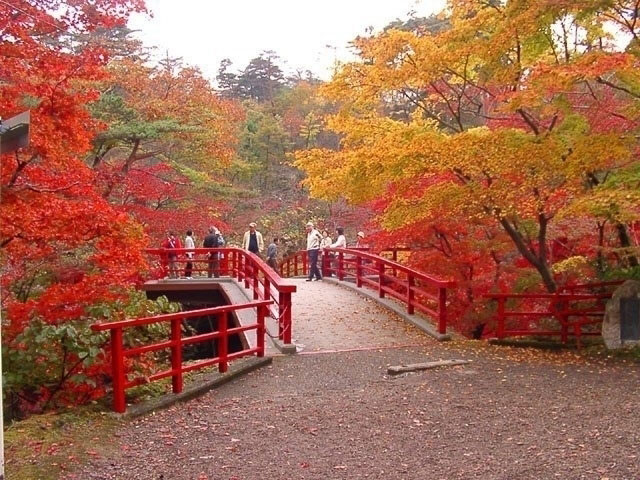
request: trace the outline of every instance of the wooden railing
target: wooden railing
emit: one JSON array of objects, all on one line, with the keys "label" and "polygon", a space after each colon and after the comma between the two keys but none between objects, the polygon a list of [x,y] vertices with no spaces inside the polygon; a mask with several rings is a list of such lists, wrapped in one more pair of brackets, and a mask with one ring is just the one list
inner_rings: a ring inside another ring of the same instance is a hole
[{"label": "wooden railing", "polygon": [[494,319],[496,325],[495,336],[500,339],[516,336],[559,336],[563,343],[567,342],[569,336],[574,336],[579,347],[581,343],[581,337],[587,335],[601,335],[599,330],[582,331],[584,326],[601,324],[605,311],[606,300],[610,299],[612,294],[610,288],[621,284],[621,281],[599,283],[561,286],[556,293],[536,293],[532,294],[500,293],[488,294],[484,297],[497,301],[497,307]]},{"label": "wooden railing", "polygon": [[[257,301],[249,303],[202,309],[92,325],[94,331],[110,331],[110,350],[112,366],[113,396],[113,409],[121,414],[126,411],[125,390],[136,386],[168,377],[172,377],[172,388],[174,393],[180,393],[183,388],[183,373],[218,364],[220,373],[226,372],[230,361],[237,358],[254,355],[260,357],[264,356],[265,318],[271,301]],[[171,368],[146,377],[127,378],[125,358],[165,349],[171,349]],[[160,323],[170,323],[170,339],[161,342],[125,349],[123,342],[123,329]],[[217,356],[186,365],[182,361],[182,346],[213,340],[217,340]],[[182,337],[182,325],[191,317],[213,316],[217,317],[217,331],[188,337]],[[256,333],[256,346],[233,353],[228,352],[229,336],[254,329]],[[228,329],[228,314],[246,309],[256,309],[256,323]]]},{"label": "wooden railing", "polygon": [[[406,305],[408,314],[413,314],[417,310],[437,320],[437,331],[444,335],[447,330],[447,290],[456,287],[455,281],[439,279],[380,256],[362,250],[346,249],[324,249],[321,259],[323,276],[335,275],[338,280],[354,280],[357,287],[366,287],[376,290],[380,298],[387,296],[393,297]],[[307,251],[300,251],[284,259],[280,268],[282,276],[294,276],[308,274]]]},{"label": "wooden railing", "polygon": [[[287,283],[257,255],[236,247],[225,248],[165,249],[146,249],[147,253],[158,257],[160,266],[156,270],[156,277],[167,278],[172,271],[184,272],[187,263],[193,263],[193,273],[210,276],[225,276],[236,278],[245,288],[250,289],[254,300],[268,300],[273,302],[270,311],[271,315],[278,320],[278,337],[284,344],[291,344],[292,332],[292,321],[291,310],[292,294],[296,292],[296,286]],[[193,254],[193,258],[186,258],[187,253]]]}]

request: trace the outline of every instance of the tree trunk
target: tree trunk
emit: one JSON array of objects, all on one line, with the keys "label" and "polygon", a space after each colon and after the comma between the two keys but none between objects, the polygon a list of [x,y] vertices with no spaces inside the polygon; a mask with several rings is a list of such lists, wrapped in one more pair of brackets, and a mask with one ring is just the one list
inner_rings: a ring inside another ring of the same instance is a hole
[{"label": "tree trunk", "polygon": [[[628,249],[632,247],[630,238],[627,231],[626,225],[619,223],[616,226],[621,247]],[[636,256],[630,253],[625,253],[624,256],[628,262],[630,267],[636,267],[639,265],[638,260]]]},{"label": "tree trunk", "polygon": [[[539,247],[539,252],[537,255],[532,249],[528,248],[520,232],[515,229],[506,219],[503,218],[498,220],[514,243],[519,251],[523,256],[539,273],[548,292],[553,293],[556,291],[557,287],[546,258],[546,247]],[[545,217],[541,217],[540,232],[538,237],[540,242],[546,242],[546,224],[548,221]]]}]

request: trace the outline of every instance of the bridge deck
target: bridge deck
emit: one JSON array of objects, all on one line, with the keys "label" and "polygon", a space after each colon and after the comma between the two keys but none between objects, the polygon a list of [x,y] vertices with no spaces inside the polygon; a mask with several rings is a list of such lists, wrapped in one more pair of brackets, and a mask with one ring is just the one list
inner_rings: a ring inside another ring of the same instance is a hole
[{"label": "bridge deck", "polygon": [[301,352],[310,352],[344,350],[396,346],[430,342],[429,338],[388,310],[380,306],[376,302],[358,295],[351,290],[322,281],[307,282],[302,279],[288,279],[299,288],[293,298],[293,340]]}]

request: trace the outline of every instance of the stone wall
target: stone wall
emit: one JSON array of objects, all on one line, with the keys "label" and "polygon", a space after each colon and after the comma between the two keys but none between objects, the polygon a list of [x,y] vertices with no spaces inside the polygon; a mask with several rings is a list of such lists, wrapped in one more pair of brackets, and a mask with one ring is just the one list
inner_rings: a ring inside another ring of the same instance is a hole
[{"label": "stone wall", "polygon": [[635,297],[640,298],[640,281],[628,280],[614,291],[611,299],[607,302],[605,315],[603,320],[602,329],[602,336],[608,349],[617,349],[640,344],[640,341],[630,341],[632,340],[621,341],[620,328],[621,323],[620,312],[620,299]]}]

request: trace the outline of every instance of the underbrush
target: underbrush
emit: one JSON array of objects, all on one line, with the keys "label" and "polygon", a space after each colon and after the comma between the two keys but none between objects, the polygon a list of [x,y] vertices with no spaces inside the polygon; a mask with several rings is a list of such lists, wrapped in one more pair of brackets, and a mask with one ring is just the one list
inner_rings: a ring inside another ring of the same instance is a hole
[{"label": "underbrush", "polygon": [[24,420],[13,423],[5,429],[5,467],[7,479],[56,480],[93,456],[105,455],[111,449],[116,448],[116,442],[109,441],[121,421],[106,413],[106,405],[97,403],[93,405],[73,408],[62,412],[33,415]]}]

